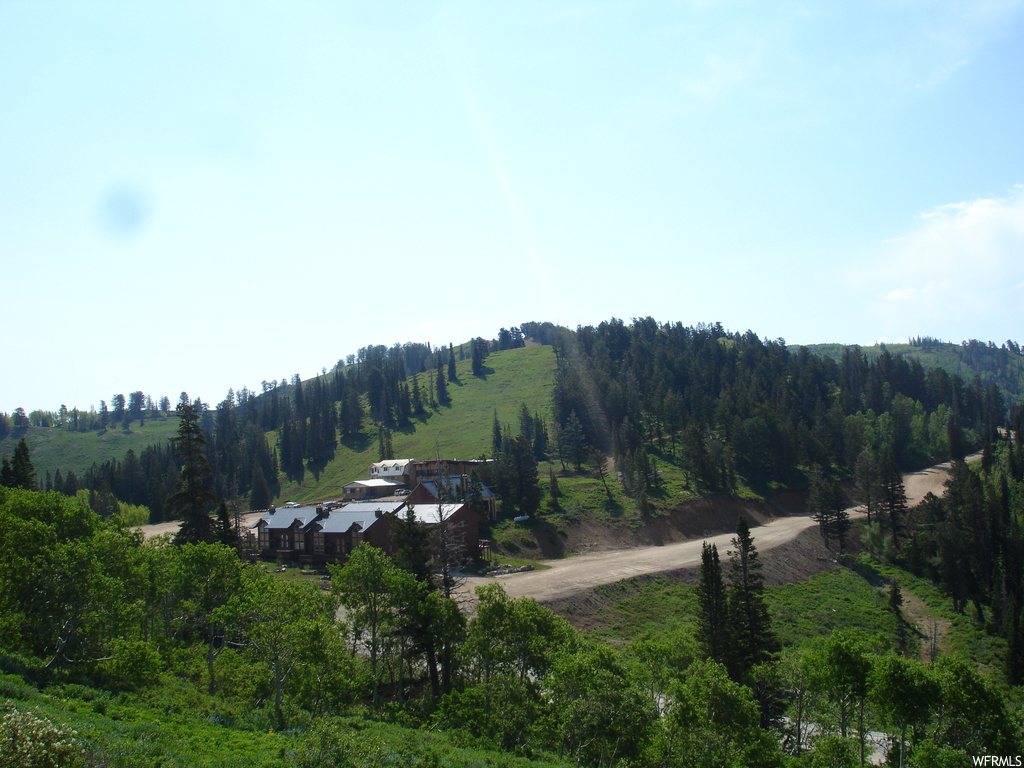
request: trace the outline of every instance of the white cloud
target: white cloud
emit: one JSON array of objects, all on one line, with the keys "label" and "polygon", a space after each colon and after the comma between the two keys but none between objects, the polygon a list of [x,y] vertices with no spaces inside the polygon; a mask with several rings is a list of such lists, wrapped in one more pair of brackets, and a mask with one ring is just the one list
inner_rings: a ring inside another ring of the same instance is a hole
[{"label": "white cloud", "polygon": [[912,288],[892,289],[885,297],[887,301],[906,301],[913,300],[917,295],[916,289],[911,287]]},{"label": "white cloud", "polygon": [[970,338],[999,341],[1020,336],[1024,326],[1024,310],[1018,292],[1024,285],[1024,188],[1017,185],[1007,197],[979,199],[946,204],[922,213],[918,225],[910,232],[884,242],[875,263],[857,275],[858,283],[872,286],[875,297],[869,311],[877,322],[879,334],[896,338],[922,334],[960,340]]}]

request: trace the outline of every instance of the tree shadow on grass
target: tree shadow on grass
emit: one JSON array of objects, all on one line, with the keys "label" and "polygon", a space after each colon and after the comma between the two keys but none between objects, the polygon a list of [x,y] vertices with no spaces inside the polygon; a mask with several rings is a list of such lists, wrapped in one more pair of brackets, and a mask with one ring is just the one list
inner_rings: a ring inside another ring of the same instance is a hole
[{"label": "tree shadow on grass", "polygon": [[372,441],[370,437],[361,432],[354,435],[346,436],[341,439],[340,444],[354,452],[360,452],[364,451],[371,445]]},{"label": "tree shadow on grass", "polygon": [[605,494],[602,507],[605,512],[614,517],[620,517],[625,512],[625,508],[616,497]]},{"label": "tree shadow on grass", "polygon": [[873,564],[864,562],[850,558],[845,564],[847,568],[861,577],[872,586],[877,588],[886,587],[889,583],[889,579],[882,575]]},{"label": "tree shadow on grass", "polygon": [[320,476],[323,472],[327,464],[333,456],[333,454],[330,458],[309,462],[307,462],[306,467],[307,471],[313,475],[315,481],[319,483]]},{"label": "tree shadow on grass", "polygon": [[488,375],[491,375],[495,372],[493,368],[488,366],[484,365],[480,374],[473,374],[474,378],[486,381]]}]

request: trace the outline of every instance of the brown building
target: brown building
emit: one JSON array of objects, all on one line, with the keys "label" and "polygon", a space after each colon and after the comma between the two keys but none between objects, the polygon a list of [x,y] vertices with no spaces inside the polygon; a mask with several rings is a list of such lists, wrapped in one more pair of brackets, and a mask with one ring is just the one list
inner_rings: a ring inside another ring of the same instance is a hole
[{"label": "brown building", "polygon": [[435,540],[435,548],[438,543],[436,539],[438,530],[442,525],[446,526],[449,537],[461,540],[463,551],[468,559],[475,560],[479,557],[479,527],[485,520],[464,503],[414,503],[410,502],[403,515],[411,509],[416,520],[424,524],[430,529]]},{"label": "brown building", "polygon": [[[357,501],[334,511],[321,506],[313,508],[272,509],[255,523],[260,552],[263,557],[307,564],[345,561],[352,550],[364,541],[391,554],[393,550],[393,524],[397,517],[407,512],[407,501]],[[472,559],[478,557],[480,517],[465,504],[427,504],[409,505],[416,520],[433,529],[444,523],[449,526],[447,530],[457,538],[461,538],[466,555]]]},{"label": "brown building", "polygon": [[472,481],[468,475],[453,475],[444,477],[435,477],[422,480],[411,492],[408,497],[409,503],[422,504],[436,504],[442,497],[470,504],[474,495],[478,495],[480,503],[484,511],[486,519],[492,521],[496,519],[496,496],[488,487],[481,483]]}]

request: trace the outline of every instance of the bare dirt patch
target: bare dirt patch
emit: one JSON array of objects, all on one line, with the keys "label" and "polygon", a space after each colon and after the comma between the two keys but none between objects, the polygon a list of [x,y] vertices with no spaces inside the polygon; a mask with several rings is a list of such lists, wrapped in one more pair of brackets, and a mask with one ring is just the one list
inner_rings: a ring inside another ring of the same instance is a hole
[{"label": "bare dirt patch", "polygon": [[799,505],[792,503],[792,498],[800,494],[788,494],[786,499],[765,503],[728,497],[696,499],[680,504],[668,511],[644,520],[641,525],[605,524],[589,517],[573,522],[561,521],[557,524],[542,520],[523,527],[496,547],[497,552],[521,557],[534,557],[548,559],[642,547],[657,547],[734,531],[740,515],[746,516],[752,526],[762,525],[781,515],[791,514],[799,510]]}]

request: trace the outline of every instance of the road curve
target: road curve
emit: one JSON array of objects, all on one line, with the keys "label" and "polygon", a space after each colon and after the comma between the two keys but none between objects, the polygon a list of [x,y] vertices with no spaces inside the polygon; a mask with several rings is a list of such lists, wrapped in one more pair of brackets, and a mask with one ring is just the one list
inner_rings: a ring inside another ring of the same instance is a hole
[{"label": "road curve", "polygon": [[[731,546],[732,532],[703,539],[688,540],[661,546],[641,547],[592,553],[556,560],[544,561],[547,569],[496,577],[511,597],[531,596],[540,602],[554,601],[591,588],[643,575],[666,572],[699,565],[704,541],[715,544],[723,557]],[[810,517],[802,515],[776,518],[752,529],[758,551],[764,552],[789,541],[816,523]],[[908,505],[915,506],[930,492],[941,497],[951,464],[945,463],[921,471],[905,474],[904,481]],[[470,578],[464,587],[468,590],[492,580],[485,578]],[[849,508],[852,516],[862,515],[858,508]]]},{"label": "road curve", "polygon": [[[648,574],[666,572],[699,565],[703,541],[716,544],[723,557],[731,545],[732,532],[703,539],[688,540],[660,546],[640,547],[591,553],[545,562],[547,569],[496,577],[508,594],[514,597],[531,596],[540,602],[557,600],[594,587]],[[752,528],[758,550],[763,552],[790,541],[815,523],[809,516],[778,517],[766,524]],[[940,497],[951,466],[949,462],[903,475],[908,504],[914,506],[930,492]],[[146,537],[177,532],[180,523],[172,522],[141,527]],[[474,587],[495,580],[487,577],[469,577],[463,588],[471,595]],[[259,517],[259,512],[245,518],[245,524],[249,525]],[[859,515],[857,508],[851,508],[851,515]]]}]

